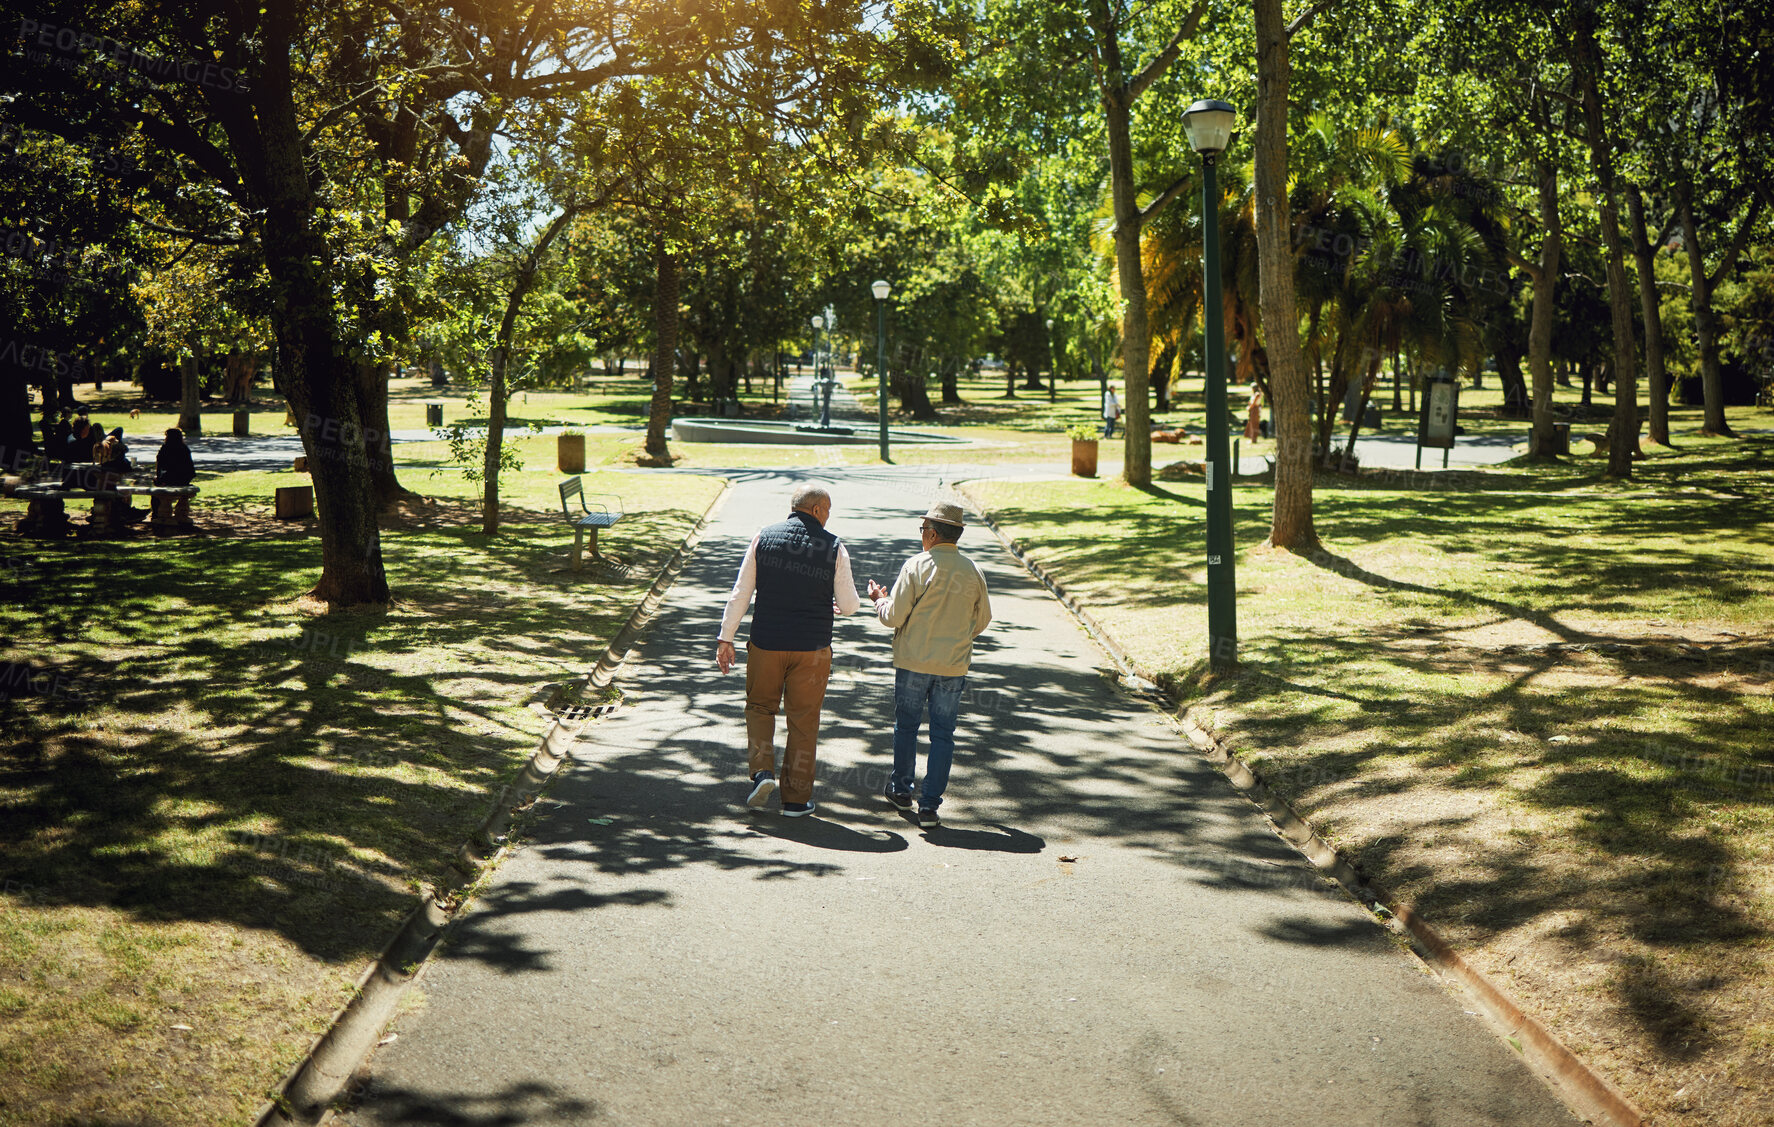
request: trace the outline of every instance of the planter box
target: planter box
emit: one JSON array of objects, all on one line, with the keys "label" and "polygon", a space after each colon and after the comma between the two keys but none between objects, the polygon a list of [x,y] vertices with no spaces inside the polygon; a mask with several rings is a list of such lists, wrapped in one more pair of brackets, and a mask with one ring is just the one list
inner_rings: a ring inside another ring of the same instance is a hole
[{"label": "planter box", "polygon": [[1095,477],[1097,472],[1098,450],[1098,439],[1076,440],[1072,440],[1072,473],[1077,476],[1086,477]]},{"label": "planter box", "polygon": [[560,473],[583,474],[585,467],[585,437],[581,435],[569,435],[563,434],[557,436],[557,467]]}]

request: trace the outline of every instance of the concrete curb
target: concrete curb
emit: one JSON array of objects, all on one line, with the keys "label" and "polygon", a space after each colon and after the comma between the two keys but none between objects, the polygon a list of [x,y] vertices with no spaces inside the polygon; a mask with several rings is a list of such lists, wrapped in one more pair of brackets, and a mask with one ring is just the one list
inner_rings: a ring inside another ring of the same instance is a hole
[{"label": "concrete curb", "polygon": [[[1573,1111],[1588,1122],[1616,1127],[1645,1127],[1645,1114],[1617,1087],[1595,1071],[1484,974],[1471,966],[1413,908],[1398,905],[1389,893],[1368,881],[1214,733],[1211,719],[1198,708],[1184,707],[1178,717],[1181,729],[1202,755],[1271,820],[1280,836],[1301,852],[1319,871],[1337,881],[1348,895],[1370,911],[1385,907],[1382,920],[1390,930],[1408,940],[1417,956],[1443,979],[1459,986],[1500,1036],[1520,1053],[1526,1063]],[[1140,667],[1063,585],[1026,554],[982,508],[981,517],[1009,552],[1069,610],[1127,675],[1156,687],[1156,679]],[[1181,703],[1165,692],[1166,702],[1174,709]]]},{"label": "concrete curb", "polygon": [[[586,724],[568,724],[553,716],[535,751],[512,782],[501,788],[489,813],[456,854],[453,865],[463,878],[442,898],[428,890],[386,946],[358,979],[351,998],[339,1009],[307,1054],[288,1071],[276,1095],[264,1104],[253,1121],[257,1127],[313,1127],[328,1120],[333,1105],[376,1042],[400,1000],[469,896],[467,891],[505,855],[505,840],[515,819],[530,806],[565,761]],[[593,671],[580,681],[600,688],[612,678],[641,627],[649,620],[732,487],[726,482],[628,618]],[[548,695],[557,700],[563,687],[556,686]]]}]

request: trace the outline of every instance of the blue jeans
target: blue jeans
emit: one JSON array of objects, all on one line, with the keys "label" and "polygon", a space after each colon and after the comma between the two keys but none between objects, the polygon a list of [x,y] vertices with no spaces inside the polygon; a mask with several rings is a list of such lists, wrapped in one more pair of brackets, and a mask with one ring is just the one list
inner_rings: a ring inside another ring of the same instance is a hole
[{"label": "blue jeans", "polygon": [[1116,420],[1105,416],[1103,420],[1103,435],[1105,439],[1112,439],[1114,435]]},{"label": "blue jeans", "polygon": [[918,732],[927,708],[929,720],[929,749],[924,783],[919,803],[922,808],[934,809],[941,804],[952,765],[955,728],[961,696],[966,686],[966,676],[940,676],[896,668],[895,689],[894,765],[889,787],[893,794],[911,794],[914,785]]}]

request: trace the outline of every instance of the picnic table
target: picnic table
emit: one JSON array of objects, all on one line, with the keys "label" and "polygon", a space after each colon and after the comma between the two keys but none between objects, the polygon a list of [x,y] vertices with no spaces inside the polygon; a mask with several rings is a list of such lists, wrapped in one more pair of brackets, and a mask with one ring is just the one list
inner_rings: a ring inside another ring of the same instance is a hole
[{"label": "picnic table", "polygon": [[89,500],[93,502],[89,523],[94,526],[109,525],[111,505],[133,496],[148,496],[150,503],[150,523],[157,527],[190,526],[194,524],[189,511],[189,500],[201,491],[197,485],[175,486],[133,485],[103,483],[97,488],[64,488],[48,482],[16,486],[11,495],[28,501],[26,515],[16,528],[21,531],[42,526],[57,526],[66,524],[65,502],[72,500]]}]

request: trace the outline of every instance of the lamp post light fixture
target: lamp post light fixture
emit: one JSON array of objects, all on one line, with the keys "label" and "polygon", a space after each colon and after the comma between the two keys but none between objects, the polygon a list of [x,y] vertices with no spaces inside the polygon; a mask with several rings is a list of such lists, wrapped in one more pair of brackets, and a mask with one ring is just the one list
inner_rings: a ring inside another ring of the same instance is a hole
[{"label": "lamp post light fixture", "polygon": [[882,462],[889,461],[888,413],[887,401],[888,389],[884,347],[885,332],[884,325],[884,308],[891,291],[889,283],[884,280],[876,280],[870,287],[877,304],[878,320],[878,357],[877,361],[878,391],[879,453]]},{"label": "lamp post light fixture", "polygon": [[1229,103],[1216,100],[1197,100],[1184,112],[1183,123],[1191,145],[1203,160],[1202,210],[1204,258],[1203,304],[1206,425],[1205,447],[1207,540],[1209,667],[1222,670],[1234,666],[1237,660],[1235,557],[1232,529],[1231,478],[1235,468],[1230,463],[1227,434],[1228,415],[1219,234],[1219,198],[1216,162],[1231,140],[1237,112]]}]

